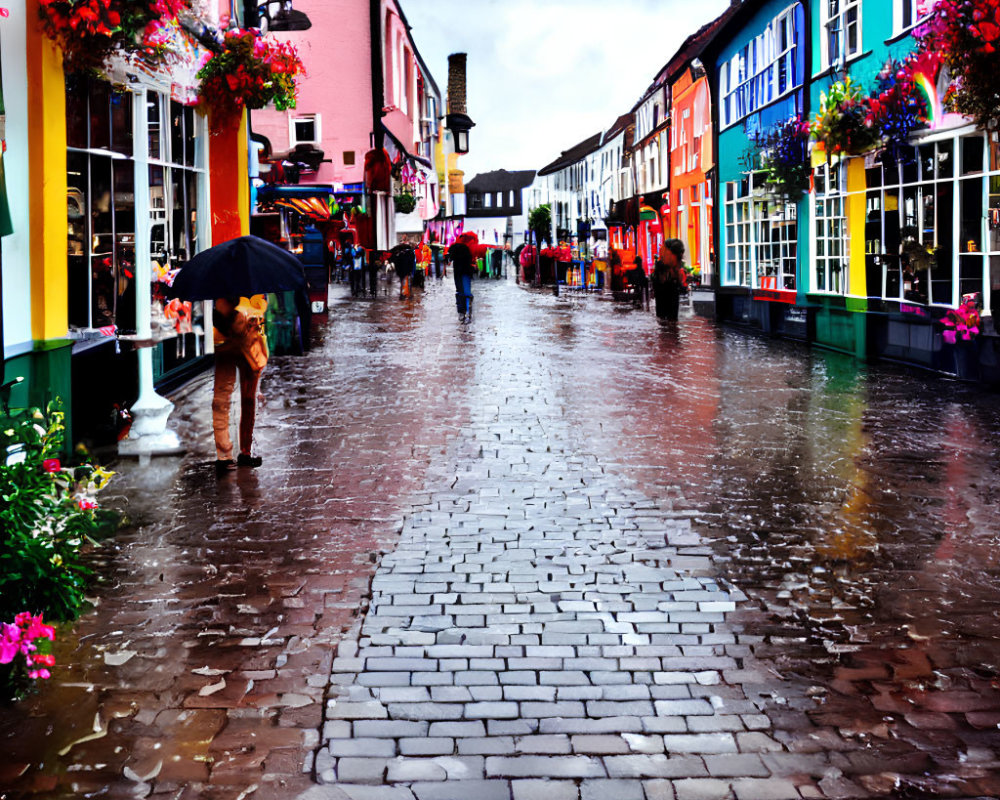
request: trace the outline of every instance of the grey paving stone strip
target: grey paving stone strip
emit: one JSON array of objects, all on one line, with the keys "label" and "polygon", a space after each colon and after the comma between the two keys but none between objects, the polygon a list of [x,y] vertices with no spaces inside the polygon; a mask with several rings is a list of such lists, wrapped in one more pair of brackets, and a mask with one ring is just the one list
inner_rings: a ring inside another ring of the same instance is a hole
[{"label": "grey paving stone strip", "polygon": [[[711,556],[676,500],[645,497],[586,452],[585,433],[555,398],[562,388],[545,368],[549,358],[524,343],[478,357],[473,422],[427,478],[426,500],[406,517],[397,549],[384,557],[373,581],[370,608],[352,638],[342,643],[334,661],[321,744],[313,767],[319,783],[352,800],[468,800],[725,798],[775,800],[820,796],[808,775],[793,781],[775,775],[760,755],[784,749],[767,734],[768,720],[725,675],[738,672],[737,639],[724,620],[746,597],[715,579]],[[475,322],[490,342],[526,336],[525,327],[496,314]]]}]

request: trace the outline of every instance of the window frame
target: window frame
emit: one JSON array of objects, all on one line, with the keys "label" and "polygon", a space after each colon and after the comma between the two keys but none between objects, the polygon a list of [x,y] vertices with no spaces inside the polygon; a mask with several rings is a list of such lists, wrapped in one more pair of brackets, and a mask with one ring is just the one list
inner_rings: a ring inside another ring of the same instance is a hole
[{"label": "window frame", "polygon": [[[848,296],[850,265],[850,239],[847,218],[847,190],[846,162],[840,161],[834,163],[824,163],[814,168],[814,180],[817,187],[821,180],[824,188],[829,186],[832,173],[837,177],[837,189],[833,192],[825,191],[821,194],[817,191],[811,192],[810,260],[813,266],[809,288],[810,293],[843,296]],[[840,253],[833,254],[830,247],[836,241]],[[840,234],[836,234],[830,226],[839,222]],[[828,209],[836,213],[817,213],[821,203],[824,211]],[[835,259],[840,261],[838,269],[834,263]],[[822,280],[818,280],[822,266]],[[836,288],[831,288],[835,283],[840,285]]]},{"label": "window frame", "polygon": [[[724,285],[745,287],[752,289],[768,288],[783,291],[796,291],[798,283],[798,263],[799,249],[798,232],[799,218],[797,205],[782,200],[766,190],[766,182],[762,173],[745,173],[743,180],[726,182],[723,214],[725,237],[726,263],[723,278]],[[763,277],[776,277],[775,287],[765,287]],[[776,231],[783,235],[776,240],[771,235],[765,240],[762,234],[766,228],[769,234]],[[776,265],[764,266],[774,262],[773,249],[776,245],[778,249]],[[711,199],[706,196],[701,202],[711,205]],[[773,276],[763,270],[777,271]],[[740,194],[740,189],[745,186],[746,194]],[[778,212],[772,213],[771,206]]]},{"label": "window frame", "polygon": [[[796,22],[796,11],[802,4],[795,1],[772,18],[762,32],[746,43],[720,66],[720,129],[724,130],[738,123],[750,115],[798,90],[802,85],[805,76],[797,68],[798,48],[800,44]],[[779,90],[780,64],[786,62],[785,75],[791,75],[783,92]],[[780,47],[782,25],[787,25],[787,42],[784,48]],[[762,91],[766,86],[767,92],[762,95]]]},{"label": "window frame", "polygon": [[[322,115],[319,113],[300,113],[293,116],[289,117],[289,144],[290,148],[294,148],[299,144],[308,144],[319,145],[322,141]],[[314,139],[298,139],[296,129],[296,122],[306,122],[311,121],[314,126]]]},{"label": "window frame", "polygon": [[[821,33],[820,37],[822,58],[824,68],[838,68],[861,56],[864,52],[863,41],[863,0],[821,0]],[[846,48],[847,37],[842,26],[840,52],[834,54],[830,52],[831,25],[835,21],[845,20],[850,9],[856,9],[857,41],[855,50],[849,53]],[[830,5],[833,1],[841,4],[835,15],[831,16],[830,11]]]}]

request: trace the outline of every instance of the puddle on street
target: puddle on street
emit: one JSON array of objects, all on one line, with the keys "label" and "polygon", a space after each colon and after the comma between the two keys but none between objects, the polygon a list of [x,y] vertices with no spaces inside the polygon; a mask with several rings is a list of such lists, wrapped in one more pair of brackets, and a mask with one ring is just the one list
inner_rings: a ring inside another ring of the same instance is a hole
[{"label": "puddle on street", "polygon": [[[356,569],[396,531],[402,502],[461,429],[476,361],[498,348],[531,346],[544,358],[551,385],[541,387],[577,426],[588,453],[653,498],[681,489],[725,579],[751,597],[726,623],[752,645],[752,660],[779,679],[770,715],[776,739],[793,752],[834,752],[837,769],[826,778],[832,794],[842,780],[873,797],[1000,796],[1000,594],[1000,399],[983,390],[887,367],[865,367],[844,356],[761,339],[690,317],[673,327],[597,299],[526,292],[510,284],[479,288],[482,300],[533,335],[507,343],[490,328],[485,310],[470,326],[456,326],[448,284],[413,304],[359,304],[325,330],[321,346],[330,360],[290,359],[280,380],[271,380],[260,432],[265,442],[284,444],[270,453],[269,469],[219,485],[195,459],[132,475],[120,491],[140,529],[124,533],[105,557],[117,583],[102,589],[101,609],[80,621],[76,635],[56,644],[62,675],[19,715],[0,712],[4,752],[0,782],[34,797],[140,796],[165,741],[187,772],[160,775],[158,787],[202,782],[216,769],[209,758],[236,752],[229,769],[261,771],[261,759],[243,749],[255,718],[275,712],[270,731],[302,723],[291,707],[273,711],[286,686],[264,691],[275,657],[228,646],[281,625],[285,646],[320,625],[302,589],[310,581]],[[226,672],[230,689],[218,691],[219,705],[241,709],[235,718],[206,702],[185,709],[177,700],[218,682],[215,673],[191,674],[205,665]],[[186,412],[207,459],[207,391]],[[320,589],[334,612],[338,594],[362,591],[345,579]],[[791,728],[791,709],[806,713],[816,729],[807,735]],[[113,788],[127,766],[134,777],[118,792]],[[19,780],[26,759],[44,760]],[[314,664],[300,664],[295,675],[301,681]]]}]

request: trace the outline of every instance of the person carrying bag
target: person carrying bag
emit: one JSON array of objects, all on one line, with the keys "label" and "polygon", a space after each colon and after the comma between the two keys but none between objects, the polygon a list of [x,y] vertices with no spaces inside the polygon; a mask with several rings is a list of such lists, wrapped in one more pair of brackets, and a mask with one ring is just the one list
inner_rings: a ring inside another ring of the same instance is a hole
[{"label": "person carrying bag", "polygon": [[[213,316],[215,355],[214,393],[212,405],[214,434],[217,458],[215,465],[220,473],[236,467],[259,467],[262,463],[262,457],[252,455],[253,432],[255,421],[257,393],[261,374],[269,359],[267,342],[258,316],[249,317],[238,309],[239,298],[227,297],[216,300]],[[238,377],[240,389],[239,452],[237,459],[233,460],[233,445],[230,432],[230,415],[231,397]]]}]

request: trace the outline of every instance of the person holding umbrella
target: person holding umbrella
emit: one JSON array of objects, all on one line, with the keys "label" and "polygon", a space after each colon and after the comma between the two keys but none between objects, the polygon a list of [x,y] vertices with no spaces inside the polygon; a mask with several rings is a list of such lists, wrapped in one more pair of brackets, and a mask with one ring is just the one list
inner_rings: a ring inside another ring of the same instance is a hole
[{"label": "person holding umbrella", "polygon": [[[216,467],[221,473],[236,467],[259,467],[262,463],[262,457],[252,455],[253,432],[255,421],[257,391],[262,371],[268,360],[267,346],[257,318],[250,318],[238,308],[240,297],[224,297],[216,300],[213,316],[213,331],[216,355],[212,409],[214,434],[217,457]],[[230,418],[231,396],[238,376],[240,389],[239,456],[233,461],[233,445],[230,434]]]},{"label": "person holding umbrella", "polygon": [[[302,264],[294,255],[258,237],[242,236],[222,243],[197,254],[179,270],[171,286],[172,295],[181,300],[215,300],[213,323],[215,329],[216,357],[215,389],[212,406],[217,461],[216,466],[221,473],[238,466],[257,467],[263,463],[261,457],[251,454],[256,397],[261,373],[268,360],[266,340],[258,324],[238,309],[240,298],[276,292],[294,291],[295,304],[303,333],[309,330],[311,311],[306,290],[307,282]],[[238,458],[234,460],[230,429],[230,399],[238,376],[240,381],[241,405]]]},{"label": "person holding umbrella", "polygon": [[408,243],[404,242],[391,249],[389,259],[400,282],[400,299],[405,299],[411,297],[411,284],[416,265],[416,260],[413,248]]}]

